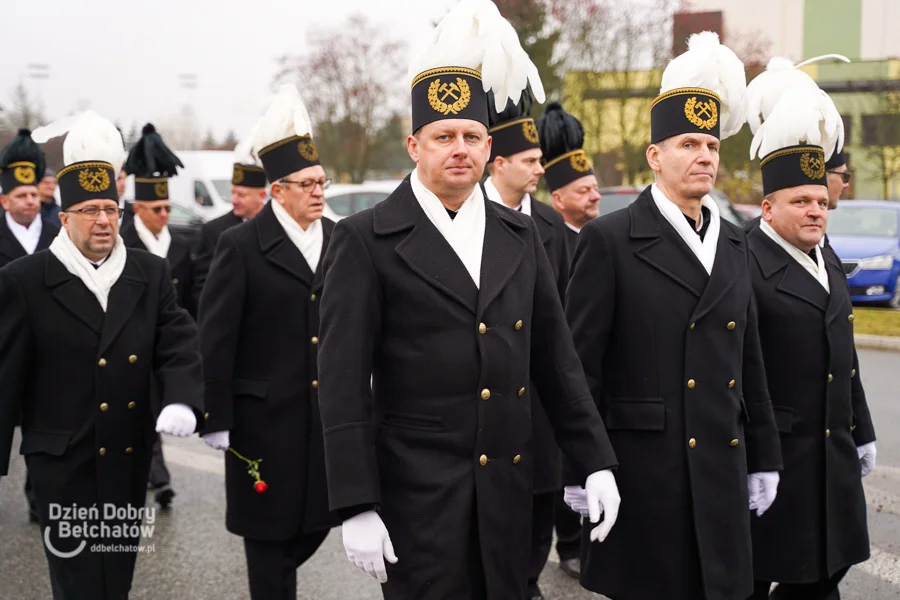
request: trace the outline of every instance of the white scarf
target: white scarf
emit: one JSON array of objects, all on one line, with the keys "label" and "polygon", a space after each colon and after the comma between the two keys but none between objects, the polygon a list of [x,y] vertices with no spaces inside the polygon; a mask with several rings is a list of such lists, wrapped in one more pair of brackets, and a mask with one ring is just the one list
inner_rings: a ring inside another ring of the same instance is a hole
[{"label": "white scarf", "polygon": [[788,242],[779,234],[765,221],[761,219],[760,224],[760,229],[781,247],[823,286],[826,292],[830,294],[830,287],[826,265],[819,244],[815,246],[816,257],[815,261],[808,255]]},{"label": "white scarf", "polygon": [[471,195],[465,200],[454,219],[450,218],[446,208],[437,196],[422,184],[417,174],[417,170],[412,170],[410,181],[416,199],[428,218],[447,241],[462,262],[476,286],[480,290],[480,275],[486,223],[485,202],[480,185],[476,184]]},{"label": "white scarf", "polygon": [[305,230],[292,218],[288,211],[274,198],[271,202],[275,216],[285,231],[287,235],[301,253],[308,264],[313,273],[315,273],[320,259],[324,237],[322,225],[320,219],[312,222],[309,227]]},{"label": "white scarf", "polygon": [[[484,183],[486,193],[488,199],[497,203],[505,206],[501,194],[494,184],[490,176]],[[526,193],[523,197],[520,203],[520,206],[512,210],[519,210],[524,214],[531,216],[532,212],[531,208],[532,200],[530,194]]]},{"label": "white scarf", "polygon": [[64,226],[49,247],[50,252],[57,258],[70,273],[81,280],[84,284],[96,297],[103,311],[106,312],[110,290],[118,280],[125,267],[127,251],[121,236],[117,236],[116,244],[111,252],[102,264],[96,270],[88,259],[77,248],[68,236],[68,231]]},{"label": "white scarf", "polygon": [[42,218],[39,211],[32,223],[26,227],[19,224],[14,220],[8,211],[5,216],[8,227],[29,256],[34,253],[39,243],[42,230]]},{"label": "white scarf", "polygon": [[167,258],[168,251],[171,243],[171,236],[167,226],[163,227],[158,237],[153,234],[146,226],[138,215],[134,214],[134,222],[136,233],[149,252],[160,258]]},{"label": "white scarf", "polygon": [[707,207],[710,213],[710,224],[702,241],[695,228],[690,226],[680,208],[673,202],[668,199],[655,183],[651,187],[651,191],[654,202],[664,217],[675,229],[699,260],[709,275],[714,266],[720,229],[720,215],[718,207],[714,200],[708,195],[704,196],[701,201],[701,207]]}]

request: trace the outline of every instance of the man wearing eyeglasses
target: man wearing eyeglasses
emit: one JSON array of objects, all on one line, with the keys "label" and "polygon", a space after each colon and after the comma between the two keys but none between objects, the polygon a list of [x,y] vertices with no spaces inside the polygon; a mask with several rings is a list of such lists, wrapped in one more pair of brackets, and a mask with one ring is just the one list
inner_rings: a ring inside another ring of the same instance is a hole
[{"label": "man wearing eyeglasses", "polygon": [[[144,506],[153,441],[157,432],[180,436],[190,436],[202,414],[202,368],[193,320],[177,306],[166,262],[147,253],[126,248],[118,233],[119,208],[115,186],[116,164],[125,153],[113,124],[89,112],[68,125],[54,124],[33,133],[37,142],[68,132],[63,151],[67,165],[59,174],[62,229],[48,249],[13,262],[0,270],[0,434],[0,476],[6,476],[14,429],[21,414],[22,432],[21,447],[34,488],[54,598],[121,599],[129,595],[137,551],[128,551],[140,541],[134,530]],[[156,381],[156,393],[151,393],[151,382]]]},{"label": "man wearing eyeglasses", "polygon": [[[307,113],[294,86],[284,86],[257,127],[252,145],[271,184],[271,201],[251,220],[226,230],[220,237],[201,298],[199,315],[206,390],[207,417],[203,437],[211,447],[225,451],[226,491],[226,527],[231,533],[243,537],[248,569],[250,597],[254,600],[295,600],[298,568],[315,552],[337,521],[328,510],[322,427],[319,417],[317,355],[319,339],[319,306],[323,284],[321,262],[335,223],[323,218],[324,190],[330,186],[311,135],[309,122],[293,120]],[[260,461],[257,476],[249,476],[247,461]]]},{"label": "man wearing eyeglasses", "polygon": [[849,189],[852,175],[846,162],[846,157],[843,150],[839,151],[836,148],[831,157],[826,163],[826,170],[828,194],[828,209],[833,210],[837,208],[839,203],[840,198],[845,190]]}]

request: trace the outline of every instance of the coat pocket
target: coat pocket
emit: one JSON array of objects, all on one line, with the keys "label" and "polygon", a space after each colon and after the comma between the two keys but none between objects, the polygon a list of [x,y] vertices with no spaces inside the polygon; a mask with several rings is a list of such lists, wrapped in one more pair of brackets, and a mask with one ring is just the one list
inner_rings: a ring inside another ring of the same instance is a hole
[{"label": "coat pocket", "polygon": [[440,432],[444,431],[444,421],[443,417],[409,413],[385,412],[382,419],[381,424],[385,426],[414,431],[429,432]]},{"label": "coat pocket", "polygon": [[55,432],[30,430],[23,433],[23,437],[20,449],[20,454],[25,455],[40,453],[47,454],[53,456],[60,456],[64,454],[71,436],[69,432]]},{"label": "coat pocket", "polygon": [[781,433],[790,433],[792,430],[793,415],[794,411],[791,407],[783,406],[773,406],[774,415],[778,431]]},{"label": "coat pocket", "polygon": [[665,430],[666,410],[664,399],[611,399],[608,404],[605,421],[606,429],[613,430],[661,431]]},{"label": "coat pocket", "polygon": [[233,392],[234,396],[250,396],[262,399],[266,399],[269,386],[269,380],[235,378],[233,385]]}]

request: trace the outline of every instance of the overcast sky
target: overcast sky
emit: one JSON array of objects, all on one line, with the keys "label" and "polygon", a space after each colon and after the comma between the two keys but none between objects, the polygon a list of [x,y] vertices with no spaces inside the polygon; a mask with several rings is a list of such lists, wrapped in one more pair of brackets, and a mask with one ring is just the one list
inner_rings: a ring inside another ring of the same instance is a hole
[{"label": "overcast sky", "polygon": [[[212,129],[219,138],[232,128],[240,138],[247,133],[259,115],[260,99],[268,93],[279,55],[304,52],[308,30],[338,26],[347,16],[359,12],[414,48],[430,28],[430,23],[444,15],[454,0],[250,0],[242,3],[231,0],[44,0],[40,2],[6,2],[0,40],[0,104],[7,105],[15,87],[20,81],[41,98],[47,117],[54,119],[88,107],[127,128],[133,123],[171,121],[187,102],[193,106],[203,127]],[[43,81],[29,77],[29,64],[47,65],[49,77]],[[196,74],[197,90],[180,89],[179,74]]]}]

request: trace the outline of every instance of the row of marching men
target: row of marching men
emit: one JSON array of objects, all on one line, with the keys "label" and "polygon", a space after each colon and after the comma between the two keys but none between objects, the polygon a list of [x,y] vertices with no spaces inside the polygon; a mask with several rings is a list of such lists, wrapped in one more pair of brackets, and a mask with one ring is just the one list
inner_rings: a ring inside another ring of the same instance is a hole
[{"label": "row of marching men", "polygon": [[[48,545],[68,552],[79,539],[59,539],[48,504],[141,506],[156,433],[186,436],[199,429],[208,444],[225,452],[228,530],[244,538],[251,598],[295,598],[297,568],[339,523],[348,559],[380,581],[385,599],[540,599],[536,581],[548,548],[553,503],[562,485],[567,506],[586,517],[579,552],[581,585],[616,600],[766,598],[774,581],[776,598],[836,598],[838,581],[869,553],[862,477],[875,467],[875,438],[854,350],[849,295],[839,262],[824,237],[829,202],[827,176],[843,140],[840,121],[828,97],[791,65],[774,68],[747,86],[742,63],[710,32],[691,37],[688,51],[670,63],[650,112],[651,138],[646,157],[657,178],[629,208],[583,224],[564,221],[530,196],[543,174],[557,208],[595,204],[598,185],[583,147],[584,130],[574,117],[552,104],[537,125],[529,115],[530,104],[545,100],[538,73],[491,1],[469,0],[452,9],[410,68],[413,132],[406,141],[416,168],[384,203],[335,224],[321,217],[327,176],[320,163],[306,111],[295,87],[283,87],[247,141],[270,186],[271,201],[251,220],[220,231],[199,305],[198,326],[179,305],[169,262],[126,246],[118,236],[119,207],[113,183],[123,151],[114,126],[91,113],[66,124],[65,167],[60,173],[63,228],[49,247],[0,269],[0,473],[5,474],[13,427],[22,417],[23,447]],[[721,143],[750,119],[764,175],[763,218],[748,234],[722,219],[711,197]],[[125,598],[130,588],[135,555],[88,552],[64,559],[47,550],[55,598]],[[130,168],[158,192],[175,169],[156,133],[149,131]],[[6,161],[2,178],[38,167]],[[38,139],[62,133],[52,125]],[[480,186],[486,164],[492,176]]]}]

